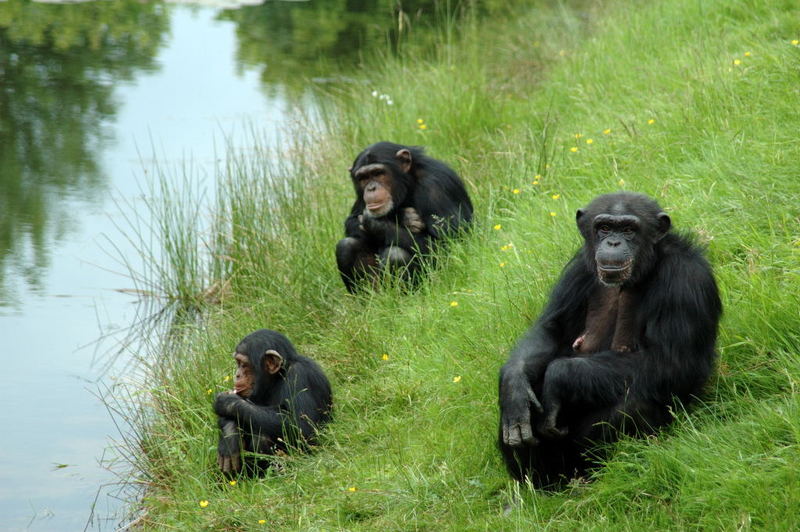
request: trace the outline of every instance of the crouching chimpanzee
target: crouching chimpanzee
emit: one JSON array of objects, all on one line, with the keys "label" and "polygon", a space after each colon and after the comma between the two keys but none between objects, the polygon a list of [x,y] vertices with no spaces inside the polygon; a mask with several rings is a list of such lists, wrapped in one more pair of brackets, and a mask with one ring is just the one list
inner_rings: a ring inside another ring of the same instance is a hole
[{"label": "crouching chimpanzee", "polygon": [[577,224],[586,243],[565,268],[540,318],[514,349],[500,373],[499,398],[501,416],[499,444],[509,471],[517,480],[529,478],[536,487],[555,488],[596,464],[588,455],[594,444],[613,442],[619,434],[646,434],[671,421],[670,408],[675,398],[685,403],[701,390],[714,369],[717,330],[722,308],[712,270],[700,252],[687,238],[670,232],[671,220],[650,197],[626,192],[599,196],[585,208],[577,210]]},{"label": "crouching chimpanzee", "polygon": [[428,254],[442,238],[453,234],[467,226],[472,218],[473,208],[468,194],[460,177],[444,163],[425,155],[421,147],[410,147],[387,142],[379,142],[368,147],[357,156],[350,170],[356,194],[356,200],[345,223],[345,238],[339,241],[336,248],[337,265],[348,292],[355,292],[360,280],[368,279],[375,283],[385,269],[396,271],[406,278],[413,278],[419,267],[418,255]]},{"label": "crouching chimpanzee", "polygon": [[[272,330],[262,329],[250,334],[239,343],[233,356],[237,365],[233,391],[218,394],[213,405],[215,413],[219,416],[220,437],[218,448],[218,463],[223,473],[228,475],[240,472],[243,465],[241,450],[261,454],[273,454],[291,447],[301,447],[313,442],[318,428],[330,419],[332,404],[332,394],[328,380],[319,365],[312,360],[297,353],[289,340],[283,335]],[[244,463],[246,473],[257,473],[268,462],[255,458]]]}]

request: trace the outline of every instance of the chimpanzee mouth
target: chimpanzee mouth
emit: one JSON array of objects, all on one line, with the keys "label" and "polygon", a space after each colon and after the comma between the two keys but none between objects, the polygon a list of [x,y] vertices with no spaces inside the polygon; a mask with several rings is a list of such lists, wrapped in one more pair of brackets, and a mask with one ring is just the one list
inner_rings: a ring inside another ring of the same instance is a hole
[{"label": "chimpanzee mouth", "polygon": [[366,207],[369,212],[369,214],[375,217],[380,217],[385,215],[391,210],[391,206],[389,202],[384,201],[382,202],[375,202],[367,203]]},{"label": "chimpanzee mouth", "polygon": [[632,271],[632,259],[629,259],[621,263],[597,265],[597,273],[601,282],[609,284],[619,284],[630,278]]}]

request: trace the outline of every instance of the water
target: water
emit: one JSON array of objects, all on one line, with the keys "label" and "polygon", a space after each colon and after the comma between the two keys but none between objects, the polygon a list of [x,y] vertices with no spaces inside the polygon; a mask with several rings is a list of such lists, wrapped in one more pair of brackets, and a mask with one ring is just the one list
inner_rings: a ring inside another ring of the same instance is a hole
[{"label": "water", "polygon": [[[127,241],[123,215],[148,215],[142,196],[145,169],[154,153],[160,164],[177,165],[190,160],[195,174],[212,176],[215,157],[223,156],[223,137],[246,138],[235,134],[252,126],[271,131],[291,121],[293,105],[312,106],[305,80],[314,75],[327,79],[337,71],[325,58],[354,63],[360,44],[383,40],[383,33],[363,12],[382,13],[377,1],[351,1],[346,12],[333,0],[302,4],[277,2],[235,10],[121,0],[62,5],[0,0],[0,356],[3,362],[3,404],[0,415],[0,530],[51,530],[114,529],[125,506],[113,484],[119,479],[105,467],[115,455],[110,442],[120,435],[99,394],[112,390],[115,379],[127,379],[137,344],[120,349],[127,328],[136,320],[137,300],[120,290],[133,287],[117,257],[119,252],[137,269],[142,262],[136,249]],[[307,17],[315,9],[326,17]]]}]

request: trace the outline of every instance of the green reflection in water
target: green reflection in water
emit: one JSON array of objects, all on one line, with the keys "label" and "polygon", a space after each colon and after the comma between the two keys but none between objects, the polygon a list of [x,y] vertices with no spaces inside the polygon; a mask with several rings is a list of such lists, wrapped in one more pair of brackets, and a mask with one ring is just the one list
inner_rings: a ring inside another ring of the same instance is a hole
[{"label": "green reflection in water", "polygon": [[370,49],[395,50],[401,38],[413,28],[430,28],[435,21],[436,0],[417,0],[406,2],[379,0],[314,0],[306,2],[267,2],[261,5],[223,11],[218,18],[237,23],[236,33],[239,44],[237,59],[241,65],[261,69],[261,78],[267,89],[278,83],[291,89],[301,87],[308,83],[309,77],[347,74],[355,70]]},{"label": "green reflection in water", "polygon": [[34,291],[40,286],[42,276],[49,263],[50,246],[76,221],[62,201],[67,195],[92,201],[106,183],[99,174],[97,159],[109,133],[106,123],[115,113],[113,83],[131,79],[137,70],[154,68],[153,60],[168,28],[168,15],[162,5],[129,0],[90,3],[77,6],[34,3],[24,0],[0,1],[0,305],[7,304],[14,298],[8,292],[6,275],[21,276]]}]

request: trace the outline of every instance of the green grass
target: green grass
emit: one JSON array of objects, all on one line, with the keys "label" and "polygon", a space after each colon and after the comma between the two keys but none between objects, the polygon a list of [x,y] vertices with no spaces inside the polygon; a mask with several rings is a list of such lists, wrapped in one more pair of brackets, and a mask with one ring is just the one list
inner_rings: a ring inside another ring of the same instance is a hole
[{"label": "green grass", "polygon": [[[446,25],[436,48],[426,53],[405,42],[400,56],[379,56],[370,69],[372,84],[340,87],[326,96],[321,130],[300,132],[285,145],[280,160],[266,150],[243,157],[232,155],[218,175],[218,205],[207,236],[208,263],[186,269],[196,259],[175,257],[159,283],[192,302],[200,270],[206,286],[221,286],[202,325],[176,326],[162,358],[152,365],[142,393],[139,448],[130,451],[146,489],[140,523],[149,530],[228,530],[274,530],[787,530],[800,528],[800,330],[798,326],[800,271],[800,46],[800,5],[792,1],[740,0],[586,1],[520,9],[511,17]],[[595,195],[623,188],[651,194],[668,210],[677,228],[698,234],[714,266],[726,308],[719,339],[720,368],[699,408],[676,413],[676,423],[653,438],[619,442],[592,482],[576,482],[563,493],[548,496],[510,482],[495,447],[497,373],[512,346],[539,312],[563,264],[580,244],[573,213]],[[332,255],[353,196],[345,170],[362,146],[383,139],[426,146],[430,154],[450,162],[464,177],[476,207],[475,232],[455,244],[420,289],[410,294],[392,287],[359,297],[345,295]],[[229,486],[216,475],[216,428],[209,392],[229,388],[230,352],[242,336],[262,326],[280,330],[324,366],[334,385],[335,415],[315,453],[285,457],[285,468]],[[165,225],[164,240],[179,243],[184,222]],[[371,96],[372,89],[392,96],[393,106]],[[503,510],[517,496],[520,502],[509,513]]]}]

